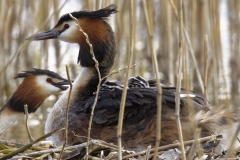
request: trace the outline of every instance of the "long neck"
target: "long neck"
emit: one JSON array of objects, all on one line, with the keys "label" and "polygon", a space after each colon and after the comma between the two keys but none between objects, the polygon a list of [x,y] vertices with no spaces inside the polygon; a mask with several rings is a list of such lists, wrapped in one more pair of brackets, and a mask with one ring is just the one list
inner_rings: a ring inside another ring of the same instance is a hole
[{"label": "long neck", "polygon": [[[99,80],[97,71],[95,67],[84,67],[81,71],[80,73],[73,83],[70,100],[70,108],[74,108],[78,106],[87,99],[92,96],[94,95],[92,94],[96,91]],[[65,111],[65,109],[67,105],[67,100],[69,95],[70,89],[69,87],[68,90],[64,92],[64,93],[60,98],[55,104],[53,108],[53,110],[57,110],[60,109]],[[109,73],[109,69],[99,67],[100,72],[102,77],[107,75]]]},{"label": "long neck", "polygon": [[[99,70],[102,77],[106,76],[110,71],[111,67],[113,66],[114,60],[116,53],[116,47],[114,33],[112,29],[108,23],[102,19],[88,19],[86,18],[80,21],[82,27],[84,31],[88,34],[90,42],[92,45],[95,57],[99,63]],[[75,95],[78,97],[73,100],[73,104],[80,104],[84,101],[91,96],[93,96],[93,92],[95,92],[97,88],[99,81],[97,70],[95,68],[95,63],[90,53],[90,47],[86,42],[86,38],[80,32],[81,38],[79,42],[80,48],[79,55],[78,59],[83,67],[85,67],[77,79],[74,83],[77,86],[74,86],[74,90],[76,89]]]},{"label": "long neck", "polygon": [[[65,121],[65,117],[68,100],[69,95],[70,93],[70,97],[69,108],[70,110],[76,107],[79,107],[83,101],[84,102],[88,98],[93,95],[93,92],[95,92],[97,87],[98,82],[98,76],[95,67],[83,67],[81,71],[77,78],[74,81],[72,86],[71,95],[70,92],[70,87],[66,90],[60,98],[54,105],[51,111],[48,115],[45,125],[45,133],[48,133],[55,129],[56,129],[63,125]],[[110,72],[101,68],[100,71],[103,77],[104,76]]]},{"label": "long neck", "polygon": [[10,126],[22,116],[23,116],[23,113],[14,111],[10,109],[8,105],[10,104],[6,103],[1,109],[0,114],[0,135],[4,133],[5,130],[9,128],[9,126]]},{"label": "long neck", "polygon": [[[93,75],[90,75],[88,80],[86,82],[84,86],[82,86],[82,88],[77,91],[77,97],[79,97],[75,99],[74,103],[80,104],[81,103],[87,99],[88,98],[94,95],[92,94],[97,90],[97,86],[99,82],[99,79],[98,74],[95,68],[96,67],[93,67],[89,68],[85,68],[85,69],[93,71],[90,73]],[[109,72],[108,68],[107,70],[102,68],[103,67],[99,67],[100,75],[101,73],[101,78],[105,76],[109,73]],[[82,81],[82,77],[81,78],[80,76],[79,81]],[[83,74],[83,76],[86,76],[86,74]]]},{"label": "long neck", "polygon": [[[89,19],[85,18],[80,21],[81,26],[84,31],[88,34],[89,40],[92,45],[95,56],[99,63],[100,68],[103,70],[111,69],[112,65],[113,65],[115,56],[117,52],[116,51],[116,45],[115,40],[114,33],[112,29],[108,23],[102,19]],[[78,62],[84,67],[90,67],[95,66],[95,62],[94,62],[90,53],[90,48],[86,41],[86,37],[80,32],[79,33],[79,38],[78,42],[80,46],[80,48],[78,58]]]}]

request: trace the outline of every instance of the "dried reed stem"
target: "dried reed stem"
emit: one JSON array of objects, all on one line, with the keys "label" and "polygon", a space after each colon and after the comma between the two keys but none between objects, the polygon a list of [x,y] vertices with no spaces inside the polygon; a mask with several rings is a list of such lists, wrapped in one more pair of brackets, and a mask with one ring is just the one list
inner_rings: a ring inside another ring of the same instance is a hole
[{"label": "dried reed stem", "polygon": [[41,160],[48,156],[50,153],[46,153],[48,154],[44,154],[38,157],[36,157],[37,160],[40,159]]},{"label": "dried reed stem", "polygon": [[[162,103],[162,90],[159,79],[160,79],[158,67],[158,63],[157,61],[156,54],[154,46],[153,28],[150,23],[147,8],[146,1],[144,0],[142,0],[143,4],[144,12],[145,15],[148,28],[148,35],[150,39],[150,43],[151,53],[154,65],[154,69],[157,81],[157,87],[158,91],[157,96],[157,110],[156,127],[156,139],[155,148],[156,148],[160,145],[161,135],[161,121]],[[154,158],[152,159],[156,160],[157,158],[157,148],[155,151]]]},{"label": "dried reed stem", "polygon": [[8,141],[4,140],[0,140],[0,144],[3,144],[7,146],[14,147],[14,148],[19,147],[17,148],[24,146],[24,144],[13,142]]},{"label": "dried reed stem", "polygon": [[151,157],[149,157],[150,155],[151,145],[147,147],[145,160],[147,160]]},{"label": "dried reed stem", "polygon": [[238,124],[234,133],[231,139],[230,146],[228,148],[227,153],[224,160],[227,160],[230,155],[231,155],[233,148],[234,145],[237,137],[240,131],[240,122],[238,122]]},{"label": "dried reed stem", "polygon": [[206,98],[207,100],[207,89],[208,83],[207,85],[208,79],[208,37],[209,36],[205,35],[204,44],[204,95]]},{"label": "dried reed stem", "polygon": [[[169,67],[168,78],[170,83],[174,85],[173,86],[175,85],[174,76],[175,78],[174,71],[174,63],[175,65],[173,50],[173,46],[172,44],[173,40],[172,33],[172,29],[171,29],[173,24],[172,19],[172,12],[170,4],[167,4],[166,5],[167,9],[166,7],[167,13],[165,14],[169,15],[167,17],[167,29],[168,27],[167,32],[167,49],[168,53],[167,53],[169,61],[168,62],[168,69]],[[167,3],[167,1],[165,2]]]},{"label": "dried reed stem", "polygon": [[[90,48],[90,53],[92,56],[92,58],[95,63],[95,67],[97,71],[98,75],[99,82],[97,88],[96,94],[92,108],[90,119],[89,121],[88,134],[87,145],[88,143],[89,145],[91,130],[92,121],[94,114],[94,110],[97,102],[100,89],[101,81],[101,75],[99,69],[99,64],[96,58],[95,59],[95,55],[94,53],[92,44],[90,43],[88,35],[84,32],[80,26],[80,25],[77,19],[70,14],[72,13],[69,13],[70,17],[74,20],[76,21],[76,25],[78,26],[80,32],[82,32],[86,38],[86,41]],[[88,147],[88,145],[86,147],[86,159],[88,159],[89,152]]]},{"label": "dried reed stem", "polygon": [[25,116],[26,114],[25,118],[26,117],[25,121],[25,125],[27,130],[28,136],[30,140],[30,142],[34,141],[34,139],[33,139],[31,134],[30,131],[28,124],[28,106],[26,103],[24,106]]},{"label": "dried reed stem", "polygon": [[182,75],[182,71],[183,67],[182,66],[183,48],[183,38],[182,33],[183,21],[182,8],[182,4],[183,6],[182,0],[179,0],[178,5],[179,24],[179,45],[178,62],[178,69],[177,67],[178,72],[176,89],[175,102],[175,112],[177,124],[178,134],[179,134],[180,148],[182,152],[182,159],[185,160],[186,158],[184,146],[183,140],[182,129],[180,119],[180,95]]},{"label": "dried reed stem", "polygon": [[57,129],[41,137],[36,140],[29,143],[30,144],[25,145],[18,149],[0,158],[0,160],[5,160],[10,158],[18,154],[19,153],[21,153],[28,149],[34,144],[50,136],[56,132],[63,129],[64,128],[59,128],[61,129]]},{"label": "dried reed stem", "polygon": [[67,145],[68,133],[68,122],[69,108],[70,104],[69,106],[70,100],[72,89],[72,83],[69,72],[68,66],[66,64],[66,71],[68,79],[69,85],[70,83],[70,88],[68,96],[67,106],[65,116],[65,140],[63,145],[62,150],[59,157],[59,160],[61,159],[66,143]]},{"label": "dried reed stem", "polygon": [[[202,137],[204,138],[199,138],[198,141],[199,143],[203,143],[209,141],[213,141],[222,139],[222,136],[220,135],[211,135],[213,136]],[[180,143],[178,142],[176,143],[175,143],[163,146],[157,148],[157,151],[164,151],[172,148],[176,148],[180,147]],[[141,155],[145,155],[147,151],[148,150],[139,152],[129,155],[123,157],[123,159],[127,159]],[[190,141],[185,141],[184,144],[185,146],[189,146],[193,144],[195,140],[188,140]],[[151,152],[155,152],[156,149],[154,148],[149,151]]]},{"label": "dried reed stem", "polygon": [[[46,150],[38,151],[30,153],[25,153],[22,155],[27,156],[33,156],[49,153],[58,153],[62,151],[62,149],[60,148],[53,148],[55,149],[50,149]],[[69,146],[64,148],[64,151],[70,150],[79,149],[83,148],[87,146],[87,143],[83,143],[81,144],[76,145],[72,146]]]},{"label": "dried reed stem", "polygon": [[[199,147],[199,141],[198,140],[200,136],[201,129],[200,128],[196,128],[194,135],[194,141],[192,145],[188,155],[188,159],[190,160],[194,158],[194,154],[195,154],[196,147]],[[198,157],[200,157],[199,154]]]},{"label": "dried reed stem", "polygon": [[103,80],[109,77],[110,76],[118,73],[124,71],[128,69],[132,69],[137,65],[135,64],[131,66],[130,67],[126,66],[123,68],[121,68],[117,70],[113,70],[111,73],[101,79]]},{"label": "dried reed stem", "polygon": [[[129,76],[130,72],[130,68],[129,67],[126,71],[126,73],[124,87],[122,94],[120,108],[118,122],[117,136],[118,140],[118,159],[121,160],[122,160],[122,144],[121,140],[122,132],[123,121],[125,105],[127,93],[128,83]],[[133,52],[133,19],[133,0],[131,0],[130,3],[130,36],[130,56],[128,62],[128,66],[130,66],[132,62]]]}]

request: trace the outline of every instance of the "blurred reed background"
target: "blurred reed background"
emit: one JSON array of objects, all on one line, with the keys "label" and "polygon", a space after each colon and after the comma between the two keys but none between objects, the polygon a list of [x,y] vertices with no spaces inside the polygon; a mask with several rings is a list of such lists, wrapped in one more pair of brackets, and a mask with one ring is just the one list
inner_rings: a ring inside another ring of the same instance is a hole
[{"label": "blurred reed background", "polygon": [[[130,40],[129,37],[129,21],[130,1],[126,0],[91,0],[87,1],[83,0],[55,0],[51,1],[45,0],[0,0],[0,36],[0,106],[3,106],[10,97],[20,83],[21,79],[14,80],[14,76],[21,71],[28,70],[34,67],[52,70],[66,78],[65,64],[69,66],[71,73],[71,78],[75,79],[81,68],[77,63],[78,45],[74,44],[69,44],[55,40],[51,40],[40,42],[31,42],[24,40],[37,32],[51,29],[56,23],[60,16],[66,13],[81,10],[95,10],[113,4],[117,4],[119,12],[108,19],[114,29],[116,37],[118,54],[115,60],[113,70],[123,67],[127,64]],[[184,0],[183,12],[184,26],[186,30],[186,35],[184,39],[184,65],[182,86],[206,95],[212,105],[217,106],[223,105],[238,108],[239,104],[239,94],[240,66],[238,62],[240,59],[240,34],[239,30],[240,26],[240,0],[223,0],[219,1],[199,0],[195,1],[189,0]],[[148,9],[150,17],[150,21],[153,25],[154,31],[155,47],[157,54],[161,78],[169,82],[174,86],[177,78],[178,36],[178,20],[176,16],[177,12],[177,0],[147,0]],[[134,36],[134,58],[133,63],[137,65],[132,71],[131,76],[140,75],[147,79],[155,79],[152,65],[146,21],[144,14],[141,0],[136,0],[134,3]],[[31,115],[30,128],[34,138],[37,138],[43,135],[43,127],[48,113],[59,95],[48,98],[37,112]],[[1,139],[16,141],[25,143],[29,141],[24,124],[24,117],[6,131]],[[109,78],[112,79],[123,80],[126,73],[119,73]],[[187,41],[186,36],[190,39]]]}]

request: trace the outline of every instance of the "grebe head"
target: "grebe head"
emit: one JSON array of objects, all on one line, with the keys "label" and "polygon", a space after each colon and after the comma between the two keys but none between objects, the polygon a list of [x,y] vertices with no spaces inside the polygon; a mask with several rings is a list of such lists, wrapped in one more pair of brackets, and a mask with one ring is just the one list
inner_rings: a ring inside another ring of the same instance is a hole
[{"label": "grebe head", "polygon": [[[68,80],[63,78],[59,75],[56,73],[46,70],[33,68],[32,70],[27,71],[20,73],[19,72],[15,78],[24,78],[23,80],[8,102],[7,101],[7,106],[9,107],[13,110],[19,112],[24,112],[24,105],[27,104],[28,106],[29,113],[34,112],[37,110],[37,109],[46,98],[53,94],[56,94],[67,89],[69,84]],[[3,106],[0,110],[0,113],[4,108]]]},{"label": "grebe head", "polygon": [[[117,12],[115,5],[111,5],[107,7],[96,11],[84,11],[72,12],[71,15],[77,19],[78,23],[84,32],[88,35],[90,43],[92,44],[94,53],[96,58],[100,64],[100,67],[108,64],[111,68],[116,53],[115,46],[115,41],[114,34],[111,27],[106,21],[107,17],[108,17],[112,14]],[[57,39],[71,43],[77,43],[81,46],[78,57],[78,62],[84,67],[94,66],[95,62],[92,60],[92,56],[90,54],[90,50],[89,46],[86,42],[86,38],[82,32],[80,32],[79,28],[75,19],[73,19],[68,13],[60,17],[58,22],[53,29],[34,35],[27,39],[34,40]]]},{"label": "grebe head", "polygon": [[27,105],[28,107],[28,113],[30,113],[35,112],[46,98],[51,95],[62,91],[67,89],[68,87],[63,85],[69,84],[68,81],[56,73],[52,72],[48,70],[37,69],[33,68],[32,70],[26,71],[22,73],[20,73],[14,78],[23,78],[22,82],[12,96],[3,107],[0,108],[0,135],[14,122],[20,118],[25,112],[24,106]]},{"label": "grebe head", "polygon": [[21,83],[26,83],[26,89],[24,90],[27,90],[27,88],[39,88],[35,90],[40,94],[40,93],[47,96],[58,93],[67,89],[69,84],[68,80],[66,79],[65,79],[56,73],[48,70],[40,69],[32,68],[34,69],[27,71],[22,72],[24,73],[18,73],[15,79],[18,78],[24,78],[23,82]]}]

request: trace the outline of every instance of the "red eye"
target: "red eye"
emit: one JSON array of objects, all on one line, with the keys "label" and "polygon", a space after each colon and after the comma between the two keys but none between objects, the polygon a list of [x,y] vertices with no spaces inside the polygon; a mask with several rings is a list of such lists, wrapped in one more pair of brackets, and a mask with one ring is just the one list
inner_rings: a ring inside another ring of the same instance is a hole
[{"label": "red eye", "polygon": [[51,83],[53,82],[51,78],[47,78],[46,81],[46,82]]},{"label": "red eye", "polygon": [[69,27],[68,23],[67,25],[66,23],[64,26],[64,29],[68,29]]}]

